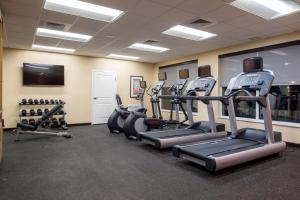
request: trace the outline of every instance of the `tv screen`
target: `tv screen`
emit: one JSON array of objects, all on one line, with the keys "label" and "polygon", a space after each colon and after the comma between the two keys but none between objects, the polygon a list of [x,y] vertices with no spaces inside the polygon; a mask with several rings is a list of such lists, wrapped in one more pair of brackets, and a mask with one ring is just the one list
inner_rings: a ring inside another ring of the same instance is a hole
[{"label": "tv screen", "polygon": [[64,84],[64,66],[62,65],[55,65],[39,64],[23,63],[23,85],[30,85],[35,86],[33,85],[42,86],[63,86]]},{"label": "tv screen", "polygon": [[163,81],[167,80],[167,76],[166,72],[162,72],[158,74],[158,77],[159,81]]},{"label": "tv screen", "polygon": [[243,64],[243,71],[247,73],[252,72],[262,71],[263,69],[263,61],[262,57],[252,57],[254,58],[250,58],[244,59]]},{"label": "tv screen", "polygon": [[198,77],[204,78],[202,77],[207,77],[211,76],[211,72],[210,65],[205,65],[207,66],[200,66],[198,69]]},{"label": "tv screen", "polygon": [[189,78],[189,69],[183,69],[179,70],[179,79],[185,79]]}]

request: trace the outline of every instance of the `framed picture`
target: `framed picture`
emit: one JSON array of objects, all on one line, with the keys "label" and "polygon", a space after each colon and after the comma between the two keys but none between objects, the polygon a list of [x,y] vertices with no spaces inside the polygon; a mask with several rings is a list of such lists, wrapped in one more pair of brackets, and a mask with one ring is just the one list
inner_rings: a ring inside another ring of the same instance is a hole
[{"label": "framed picture", "polygon": [[142,81],[143,80],[143,76],[130,76],[130,98],[136,98],[140,90],[140,81]]}]

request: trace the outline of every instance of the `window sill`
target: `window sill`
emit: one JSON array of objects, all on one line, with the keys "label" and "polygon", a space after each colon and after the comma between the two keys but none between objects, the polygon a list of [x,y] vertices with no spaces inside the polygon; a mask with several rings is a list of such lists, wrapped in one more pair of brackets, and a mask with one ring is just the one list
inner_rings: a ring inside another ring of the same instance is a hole
[{"label": "window sill", "polygon": [[[162,109],[160,110],[163,112],[171,113],[170,112],[170,110]],[[198,116],[200,114],[193,112],[193,116]],[[179,111],[179,114],[183,114],[183,112],[181,111]],[[174,112],[175,114],[175,111]]]},{"label": "window sill", "polygon": [[[299,128],[300,127],[300,123],[287,122],[279,121],[273,121],[272,123],[273,125],[284,126],[291,127],[295,127]],[[237,117],[237,121],[251,122],[263,124],[264,122],[263,120],[257,119],[252,119]],[[219,119],[229,119],[229,117],[227,116],[219,116]]]}]

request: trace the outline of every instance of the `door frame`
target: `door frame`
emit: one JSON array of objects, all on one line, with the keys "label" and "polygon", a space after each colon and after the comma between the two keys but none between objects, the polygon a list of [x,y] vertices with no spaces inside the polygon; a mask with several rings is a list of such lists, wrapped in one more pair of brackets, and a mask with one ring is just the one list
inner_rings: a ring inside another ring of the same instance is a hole
[{"label": "door frame", "polygon": [[91,125],[95,125],[94,120],[94,111],[93,96],[94,96],[93,94],[95,86],[94,85],[94,73],[98,72],[107,73],[113,73],[115,76],[116,87],[115,90],[117,94],[117,88],[118,84],[117,80],[117,75],[116,71],[108,70],[94,69],[93,71],[92,69],[91,76],[91,94],[90,98],[91,104]]}]

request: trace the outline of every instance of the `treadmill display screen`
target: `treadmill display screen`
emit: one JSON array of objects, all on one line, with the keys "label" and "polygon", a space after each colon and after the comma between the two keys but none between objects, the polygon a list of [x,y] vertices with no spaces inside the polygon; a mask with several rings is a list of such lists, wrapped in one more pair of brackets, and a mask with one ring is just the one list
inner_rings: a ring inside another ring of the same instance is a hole
[{"label": "treadmill display screen", "polygon": [[183,69],[179,70],[179,79],[185,79],[189,78],[189,69]]},{"label": "treadmill display screen", "polygon": [[158,74],[158,77],[159,81],[163,81],[167,80],[167,77],[166,72],[162,72]]},{"label": "treadmill display screen", "polygon": [[262,57],[255,57],[253,58],[248,58],[243,61],[243,71],[246,73],[262,71],[263,69],[263,61]]},{"label": "treadmill display screen", "polygon": [[200,66],[198,69],[198,77],[202,77],[201,78],[205,77],[209,77],[211,76],[211,72],[210,65],[205,65],[207,66]]}]

